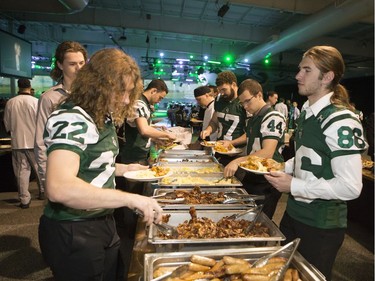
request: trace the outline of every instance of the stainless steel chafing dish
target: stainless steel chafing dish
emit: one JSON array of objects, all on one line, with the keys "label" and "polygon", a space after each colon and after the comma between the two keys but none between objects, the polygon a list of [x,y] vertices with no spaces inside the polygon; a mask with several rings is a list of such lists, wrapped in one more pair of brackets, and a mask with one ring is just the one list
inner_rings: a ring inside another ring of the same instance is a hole
[{"label": "stainless steel chafing dish", "polygon": [[[162,195],[167,194],[175,190],[182,191],[191,192],[194,188],[178,188],[174,189],[168,188],[156,188],[153,193],[153,196],[158,197],[157,200],[164,210],[186,210],[190,208],[191,204],[182,203],[178,203],[178,200],[169,199],[165,199]],[[195,209],[228,209],[232,210],[237,209],[246,209],[250,206],[254,206],[255,204],[249,200],[248,202],[228,204],[216,203],[218,204],[194,204]],[[201,192],[203,193],[207,192],[215,194],[222,192],[234,198],[239,198],[248,194],[245,189],[241,188],[221,187],[207,187],[205,188],[200,188]]]},{"label": "stainless steel chafing dish", "polygon": [[190,157],[206,155],[211,155],[213,154],[209,151],[203,150],[165,150],[160,153],[159,157],[179,156],[186,157]]},{"label": "stainless steel chafing dish", "polygon": [[188,174],[173,174],[170,176],[165,177],[158,182],[159,186],[177,187],[181,187],[183,186],[188,187],[192,187],[197,185],[202,186],[226,186],[224,187],[242,186],[242,183],[235,177],[227,179],[223,178],[223,173],[198,174],[190,173]]},{"label": "stainless steel chafing dish", "polygon": [[[245,259],[251,262],[265,255],[273,252],[280,248],[278,245],[274,247],[240,248],[229,248],[212,250],[184,252],[166,253],[159,253],[145,254],[144,261],[144,280],[148,281],[152,280],[154,271],[161,267],[176,267],[190,262],[190,258],[193,254],[212,258],[218,260],[222,259],[223,256],[230,256]],[[309,263],[296,251],[291,263],[291,267],[297,269],[301,280],[304,281],[322,281],[326,280],[322,273]]]},{"label": "stainless steel chafing dish", "polygon": [[166,167],[170,168],[171,172],[173,172],[173,174],[184,174],[182,175],[191,174],[197,174],[218,173],[222,173],[224,169],[224,168],[221,164],[214,162],[186,162],[180,163],[176,162],[172,163],[166,162],[158,162],[158,166]]},{"label": "stainless steel chafing dish", "polygon": [[[234,238],[200,239],[163,239],[158,236],[157,228],[153,225],[150,226],[148,233],[148,241],[153,244],[160,245],[185,244],[188,246],[201,246],[208,245],[211,247],[215,244],[221,244],[225,243],[234,245],[233,243],[277,242],[285,240],[285,237],[273,222],[263,213],[261,213],[257,221],[260,222],[269,229],[269,237],[256,237]],[[224,217],[239,213],[239,210],[196,210],[197,217],[206,217],[216,222]],[[170,215],[168,224],[176,227],[185,221],[191,219],[191,217],[188,210],[169,210],[164,212]],[[240,218],[251,221],[252,221],[256,215],[255,212],[250,212]]]}]

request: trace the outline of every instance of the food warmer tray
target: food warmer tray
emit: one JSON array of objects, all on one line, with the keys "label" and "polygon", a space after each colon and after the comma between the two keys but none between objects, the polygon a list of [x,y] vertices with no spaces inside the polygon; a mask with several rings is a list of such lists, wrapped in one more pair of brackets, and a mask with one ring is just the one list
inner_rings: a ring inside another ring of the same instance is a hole
[{"label": "food warmer tray", "polygon": [[158,166],[170,168],[173,173],[180,174],[191,174],[189,173],[198,174],[207,173],[211,173],[213,172],[208,172],[210,169],[217,172],[221,172],[222,173],[224,169],[223,165],[213,162],[202,162],[198,163],[190,162],[177,163],[177,162],[172,163],[166,162],[158,162]]},{"label": "food warmer tray", "polygon": [[163,150],[159,155],[159,157],[179,156],[182,157],[192,157],[206,155],[211,155],[213,154],[208,151],[202,150]]},{"label": "food warmer tray", "polygon": [[[155,225],[150,225],[148,233],[148,239],[149,243],[159,245],[168,244],[166,245],[179,244],[188,244],[189,246],[196,245],[200,246],[208,243],[210,247],[215,243],[219,244],[228,243],[226,244],[257,242],[276,242],[285,240],[285,237],[273,222],[262,212],[256,221],[260,222],[269,229],[270,237],[255,237],[233,238],[220,238],[198,239],[165,239],[158,237],[158,231]],[[196,210],[197,217],[200,218],[205,217],[217,222],[223,217],[232,215],[241,212],[242,210],[222,210]],[[163,212],[166,214],[170,214],[168,224],[176,227],[185,221],[191,219],[191,217],[188,210],[172,210]],[[252,221],[256,214],[254,212],[250,212],[240,218],[243,219]]]},{"label": "food warmer tray", "polygon": [[166,155],[165,157],[161,157],[159,156],[157,160],[160,164],[162,162],[175,163],[218,163],[217,159],[214,156],[210,155],[186,155],[188,156],[182,155]]},{"label": "food warmer tray", "polygon": [[164,187],[193,187],[197,185],[202,186],[220,186],[227,187],[242,186],[242,183],[235,177],[225,180],[222,173],[200,174],[192,173],[187,175],[185,174],[173,174],[170,176],[164,177],[163,179],[159,180],[158,185]]},{"label": "food warmer tray", "polygon": [[[195,209],[232,209],[230,210],[239,209],[246,209],[255,205],[250,202],[246,202],[242,204],[219,204],[221,203],[215,204],[194,204]],[[248,195],[247,191],[242,188],[218,187],[211,187],[207,188],[200,188],[201,192],[220,193],[218,192],[230,193],[234,193],[240,195]],[[187,210],[193,205],[173,203],[173,200],[162,200],[156,199],[161,207],[165,210]],[[189,192],[193,190],[193,188],[177,188],[173,189],[169,188],[155,188],[153,196],[157,196],[164,193],[173,192],[173,190],[185,191]]]},{"label": "food warmer tray", "polygon": [[[149,281],[153,279],[153,272],[161,267],[176,267],[180,265],[190,263],[190,258],[193,254],[197,255],[204,256],[218,260],[222,259],[223,256],[232,256],[232,257],[245,259],[251,262],[265,255],[273,252],[280,248],[280,246],[271,247],[233,248],[229,248],[213,250],[187,252],[161,253],[151,253],[145,254],[144,261],[144,281]],[[306,260],[297,250],[291,262],[291,267],[297,269],[301,280],[304,281],[325,281],[326,279],[323,274],[312,265],[306,261]]]}]

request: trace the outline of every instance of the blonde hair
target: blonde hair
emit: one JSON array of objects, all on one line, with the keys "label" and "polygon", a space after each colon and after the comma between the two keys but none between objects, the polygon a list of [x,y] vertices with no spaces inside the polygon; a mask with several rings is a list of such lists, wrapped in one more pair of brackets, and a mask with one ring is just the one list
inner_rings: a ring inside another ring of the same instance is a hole
[{"label": "blonde hair", "polygon": [[[103,128],[106,117],[110,114],[113,122],[116,126],[120,126],[129,115],[133,113],[133,106],[142,93],[143,85],[139,68],[135,61],[129,56],[122,51],[113,48],[98,50],[91,58],[89,62],[82,67],[72,85],[71,93],[67,98],[65,102],[70,102],[74,105],[79,106],[87,112],[93,119],[96,125],[99,129]],[[125,89],[127,89],[129,84],[133,84],[134,88],[129,96],[130,103],[126,105],[122,102]],[[115,108],[110,107],[114,104]]]},{"label": "blonde hair", "polygon": [[350,100],[348,92],[344,86],[339,83],[343,75],[345,70],[345,66],[344,61],[340,52],[336,48],[329,46],[316,46],[311,48],[306,52],[304,53],[303,57],[309,57],[314,63],[321,72],[321,77],[330,71],[334,72],[334,77],[330,85],[328,85],[328,89],[334,93],[331,98],[331,102],[338,107],[354,110],[350,104]]}]

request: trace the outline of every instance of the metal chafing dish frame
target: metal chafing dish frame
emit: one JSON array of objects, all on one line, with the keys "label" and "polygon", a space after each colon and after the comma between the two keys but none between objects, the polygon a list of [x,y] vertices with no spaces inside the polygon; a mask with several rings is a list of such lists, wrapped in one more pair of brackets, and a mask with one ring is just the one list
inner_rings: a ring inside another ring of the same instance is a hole
[{"label": "metal chafing dish frame", "polygon": [[[250,207],[255,205],[251,203],[245,203],[243,204],[197,204],[193,206],[197,209],[232,209],[230,210],[239,209],[246,209]],[[199,189],[203,192],[208,192],[215,193],[222,192],[226,193],[233,192],[237,193],[239,195],[248,195],[247,191],[243,188],[231,187],[202,187]],[[180,204],[166,203],[162,201],[157,199],[161,207],[165,210],[188,210],[192,205],[184,204]],[[168,192],[173,192],[174,190],[183,191],[191,191],[194,189],[191,187],[180,187],[178,188],[155,188],[153,194],[155,196]]]},{"label": "metal chafing dish frame", "polygon": [[[268,227],[270,233],[270,237],[254,237],[238,238],[192,239],[163,239],[158,237],[157,229],[152,224],[148,230],[148,242],[155,245],[162,246],[179,245],[185,248],[192,247],[204,247],[207,245],[211,247],[217,245],[247,243],[259,244],[271,242],[279,242],[285,240],[286,238],[274,223],[262,212],[257,220],[267,227]],[[211,219],[216,222],[226,216],[239,213],[242,210],[202,210],[196,209],[197,217],[206,217]],[[191,217],[188,210],[165,210],[164,214],[169,214],[170,216],[168,224],[176,226],[186,220],[190,220]],[[252,211],[240,218],[252,221],[256,214]],[[162,251],[165,249],[158,249]]]},{"label": "metal chafing dish frame", "polygon": [[183,156],[189,157],[207,155],[212,155],[212,152],[204,150],[163,150],[159,155],[159,157],[178,156],[185,155]]},{"label": "metal chafing dish frame", "polygon": [[[161,187],[175,187],[173,188],[182,187],[193,187],[197,185],[204,187],[215,187],[219,186],[226,187],[234,187],[238,186],[239,187],[243,186],[241,182],[235,177],[232,178],[231,182],[218,181],[223,179],[223,173],[214,173],[204,174],[190,173],[185,174],[173,174],[161,180],[159,180],[158,185]],[[175,179],[182,178],[187,178],[189,177],[191,178],[190,183],[185,182],[183,183],[176,183]],[[206,184],[202,182],[195,181],[194,178],[198,178],[206,180],[210,184]],[[162,181],[167,179],[170,178],[172,182],[166,183]]]},{"label": "metal chafing dish frame", "polygon": [[[153,279],[153,273],[158,267],[165,266],[177,266],[188,263],[190,262],[190,258],[193,254],[212,258],[218,260],[222,259],[223,256],[229,256],[246,259],[246,260],[253,261],[265,255],[273,252],[279,249],[281,246],[275,246],[273,247],[259,247],[237,248],[230,248],[209,250],[168,253],[149,253],[144,255],[144,281],[149,281]],[[300,277],[302,281],[325,281],[326,279],[322,273],[312,265],[305,260],[301,254],[297,251],[292,259],[291,266],[292,267],[298,270]]]}]

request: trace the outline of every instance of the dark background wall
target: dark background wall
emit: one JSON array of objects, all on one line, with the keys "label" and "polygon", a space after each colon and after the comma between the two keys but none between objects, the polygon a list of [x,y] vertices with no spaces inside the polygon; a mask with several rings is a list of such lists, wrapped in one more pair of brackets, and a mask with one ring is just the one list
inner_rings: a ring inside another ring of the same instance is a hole
[{"label": "dark background wall", "polygon": [[[374,76],[367,77],[348,79],[341,80],[341,84],[345,86],[349,93],[351,101],[355,103],[357,109],[363,112],[365,119],[370,113],[374,112]],[[306,100],[306,98],[302,97],[298,94],[298,88],[296,82],[295,84],[275,86],[275,91],[278,92],[279,96],[293,101],[297,101],[299,108]]]}]

